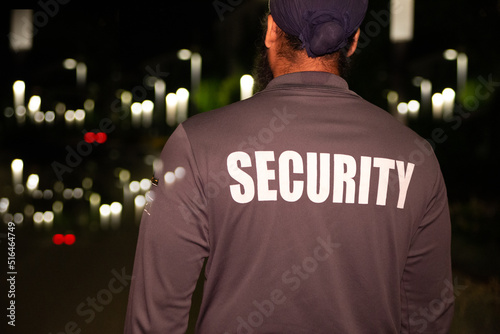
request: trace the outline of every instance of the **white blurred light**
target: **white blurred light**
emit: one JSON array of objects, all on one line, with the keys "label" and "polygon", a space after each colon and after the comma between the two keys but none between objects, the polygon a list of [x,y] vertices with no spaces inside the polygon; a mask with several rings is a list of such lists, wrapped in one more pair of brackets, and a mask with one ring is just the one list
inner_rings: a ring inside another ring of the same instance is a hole
[{"label": "white blurred light", "polygon": [[95,101],[92,99],[88,99],[84,101],[84,107],[85,111],[89,112],[93,112],[95,107]]},{"label": "white blurred light", "polygon": [[144,100],[142,103],[143,119],[143,125],[146,129],[147,128],[151,127],[152,123],[152,116],[154,107],[154,103],[152,101],[148,100]]},{"label": "white blurred light", "polygon": [[179,124],[183,122],[187,119],[188,113],[188,106],[189,98],[190,94],[188,90],[184,88],[180,88],[176,91],[177,99],[178,97],[177,108],[177,123],[180,123]]},{"label": "white blurred light", "polygon": [[67,200],[70,200],[73,196],[73,190],[68,188],[66,189],[64,189],[63,194],[63,198]]},{"label": "white blurred light", "polygon": [[420,108],[420,104],[419,102],[415,100],[412,100],[408,102],[408,110],[409,112],[412,117],[416,117],[418,115]]},{"label": "white blurred light", "polygon": [[144,206],[146,202],[145,196],[141,195],[136,195],[134,202],[137,209],[137,207],[141,208],[144,207]]},{"label": "white blurred light", "polygon": [[390,39],[392,43],[407,42],[413,40],[414,30],[414,0],[391,0],[390,3],[391,10],[390,11]]},{"label": "white blurred light", "polygon": [[156,171],[161,171],[163,168],[163,161],[161,159],[157,158],[153,161],[153,170]]},{"label": "white blurred light", "polygon": [[14,82],[13,86],[13,90],[14,94],[24,94],[25,92],[25,82],[20,80],[18,80]]},{"label": "white blurred light", "polygon": [[35,95],[31,97],[28,104],[28,110],[33,113],[40,110],[41,104],[41,100],[40,96]]},{"label": "white blurred light", "polygon": [[99,209],[101,216],[107,217],[108,216],[111,214],[111,209],[110,205],[106,204],[102,204],[104,205],[101,205],[100,209]]},{"label": "white blurred light", "polygon": [[53,222],[54,218],[54,213],[51,211],[46,211],[45,213],[44,211],[43,217],[43,221],[45,221],[47,223],[51,224]]},{"label": "white blurred light", "polygon": [[136,115],[140,115],[142,112],[142,105],[138,102],[134,102],[131,107],[132,109],[132,114]]},{"label": "white blurred light", "polygon": [[468,56],[464,53],[460,52],[457,56],[457,91],[460,92],[463,88],[464,90],[467,81],[468,65]]},{"label": "white blurred light", "polygon": [[22,173],[24,164],[22,159],[14,159],[12,162],[11,167],[13,172],[16,173]]},{"label": "white blurred light", "polygon": [[23,106],[18,106],[15,111],[16,116],[19,118],[24,117],[26,114],[26,108]]},{"label": "white blurred light", "polygon": [[82,188],[75,188],[73,191],[73,198],[77,199],[81,199],[83,196],[84,192]]},{"label": "white blurred light", "polygon": [[22,224],[24,220],[24,215],[21,213],[16,213],[15,215],[14,213],[13,219],[14,223],[20,225],[18,224]]},{"label": "white blurred light", "polygon": [[174,93],[169,93],[166,97],[166,106],[167,104],[166,113],[166,121],[167,125],[174,127],[176,123],[176,118],[178,99],[177,95]]},{"label": "white blurred light", "polygon": [[456,50],[452,49],[448,49],[444,51],[443,56],[446,60],[456,60],[458,55],[458,52]]},{"label": "white blurred light", "polygon": [[142,103],[142,111],[145,112],[152,112],[154,108],[154,103],[152,101],[148,100],[144,100]]},{"label": "white blurred light", "polygon": [[432,97],[433,115],[434,119],[440,119],[442,118],[444,99],[442,94],[440,93],[435,93]]},{"label": "white blurred light", "polygon": [[137,102],[136,102],[131,105],[132,119],[132,124],[134,127],[138,127],[140,125],[142,110],[142,104]]},{"label": "white blurred light", "polygon": [[63,67],[68,70],[72,70],[76,69],[77,63],[76,59],[68,58],[63,61]]},{"label": "white blurred light", "polygon": [[62,213],[64,205],[63,204],[61,201],[57,201],[53,203],[52,208],[54,212],[55,213],[60,214],[58,213]]},{"label": "white blurred light", "polygon": [[240,82],[240,90],[241,100],[247,99],[253,95],[254,82],[254,78],[250,75],[246,74],[241,77]]},{"label": "white blurred light", "polygon": [[49,111],[45,113],[45,120],[47,123],[51,123],[54,122],[55,118],[55,114],[54,111]]},{"label": "white blurred light", "polygon": [[18,80],[16,81],[15,81],[13,85],[14,101],[14,107],[16,108],[20,106],[24,106],[25,100],[24,102],[25,96],[25,85],[24,81]]},{"label": "white blurred light", "polygon": [[39,124],[44,122],[45,116],[45,114],[44,113],[40,111],[36,111],[34,115],[34,121]]},{"label": "white blurred light", "polygon": [[86,115],[85,111],[82,109],[78,109],[77,111],[76,109],[74,116],[76,120],[80,122],[84,120]]},{"label": "white blurred light", "polygon": [[390,105],[391,104],[396,104],[398,102],[399,98],[399,96],[397,92],[393,91],[389,91],[387,95],[387,99]]},{"label": "white blurred light", "polygon": [[190,50],[186,49],[182,49],[178,51],[177,55],[180,60],[189,60],[191,58],[192,52]]},{"label": "white blurred light", "polygon": [[121,182],[125,183],[129,181],[131,176],[130,171],[123,169],[119,172],[119,178]]},{"label": "white blurred light", "polygon": [[87,190],[91,189],[93,185],[93,180],[89,177],[87,177],[82,180],[82,184],[83,188]]},{"label": "white blurred light", "polygon": [[151,180],[147,179],[142,179],[140,182],[140,189],[143,191],[148,191],[150,189],[151,185]]},{"label": "white blurred light", "polygon": [[101,200],[101,196],[97,193],[92,193],[90,196],[89,200],[91,204],[91,205],[98,206],[100,204]]},{"label": "white blurred light", "polygon": [[176,178],[174,173],[172,172],[168,172],[164,175],[164,179],[167,184],[171,184],[174,183]]},{"label": "white blurred light", "polygon": [[63,116],[66,110],[66,105],[63,103],[60,102],[56,104],[55,111],[57,115],[62,116]]},{"label": "white blurred light", "polygon": [[29,190],[34,190],[38,187],[39,181],[39,176],[36,174],[32,174],[28,177],[27,182],[27,184],[26,185]]},{"label": "white blurred light", "polygon": [[131,103],[132,101],[133,96],[131,92],[127,91],[123,91],[120,96],[122,104],[127,104],[127,105]]},{"label": "white blurred light", "polygon": [[75,118],[75,112],[72,110],[67,110],[64,115],[66,122],[69,123],[73,122]]},{"label": "white blurred light", "polygon": [[140,188],[140,183],[137,181],[133,181],[129,184],[129,188],[132,193],[136,193],[139,192]]},{"label": "white blurred light", "polygon": [[118,202],[113,202],[110,206],[110,210],[112,214],[120,214],[122,211],[122,204]]},{"label": "white blurred light", "polygon": [[0,200],[0,213],[2,213],[2,214],[8,211],[9,205],[10,203],[8,198],[3,198],[1,199]]},{"label": "white blurred light", "polygon": [[41,224],[43,222],[44,216],[42,212],[35,212],[33,216],[33,220],[35,224]]},{"label": "white blurred light", "polygon": [[79,62],[78,62],[76,66],[76,68],[77,84],[80,86],[84,86],[86,81],[87,71],[87,67],[85,63]]},{"label": "white blurred light", "polygon": [[182,167],[177,167],[174,172],[174,174],[176,178],[181,179],[185,176],[186,172],[184,168]]},{"label": "white blurred light", "polygon": [[398,112],[403,115],[407,114],[408,110],[408,104],[404,102],[402,102],[398,104],[397,107]]},{"label": "white blurred light", "polygon": [[445,88],[442,93],[443,97],[443,118],[445,119],[449,119],[453,114],[454,107],[456,94],[454,90],[450,88]]},{"label": "white blurred light", "polygon": [[11,11],[11,19],[10,34],[8,35],[10,43],[10,47],[14,52],[25,51],[29,50],[33,47],[34,24],[34,18],[35,16],[32,9],[17,9]]}]

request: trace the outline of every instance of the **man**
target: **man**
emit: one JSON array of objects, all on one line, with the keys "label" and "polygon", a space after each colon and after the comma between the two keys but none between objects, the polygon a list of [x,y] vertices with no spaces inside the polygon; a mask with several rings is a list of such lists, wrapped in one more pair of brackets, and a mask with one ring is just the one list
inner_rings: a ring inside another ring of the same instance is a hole
[{"label": "man", "polygon": [[347,58],[354,53],[367,4],[364,0],[271,0],[265,41],[268,62],[274,78],[265,89],[251,98],[223,108],[193,117],[178,127],[161,154],[163,165],[154,172],[157,178],[141,223],[125,329],[125,333],[185,333],[192,294],[206,258],[203,298],[196,328],[198,333],[349,333],[447,333],[454,309],[450,257],[450,224],[445,187],[438,163],[425,141],[382,110],[370,104],[351,91],[340,76]]}]

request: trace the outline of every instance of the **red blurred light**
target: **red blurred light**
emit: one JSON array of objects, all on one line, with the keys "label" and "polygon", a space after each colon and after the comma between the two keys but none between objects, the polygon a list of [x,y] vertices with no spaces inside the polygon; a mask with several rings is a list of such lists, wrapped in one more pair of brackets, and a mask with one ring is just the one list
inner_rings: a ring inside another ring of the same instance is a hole
[{"label": "red blurred light", "polygon": [[52,239],[54,244],[59,245],[60,245],[64,242],[65,238],[62,234],[55,234]]},{"label": "red blurred light", "polygon": [[72,234],[68,234],[64,236],[64,242],[66,245],[70,245],[74,244],[74,243],[76,239],[74,235]]},{"label": "red blurred light", "polygon": [[91,132],[86,132],[84,136],[84,140],[88,143],[92,143],[96,140],[96,136],[95,134]]},{"label": "red blurred light", "polygon": [[95,135],[95,141],[97,141],[97,143],[101,144],[105,142],[106,142],[107,138],[107,137],[106,133],[102,132],[100,132]]}]

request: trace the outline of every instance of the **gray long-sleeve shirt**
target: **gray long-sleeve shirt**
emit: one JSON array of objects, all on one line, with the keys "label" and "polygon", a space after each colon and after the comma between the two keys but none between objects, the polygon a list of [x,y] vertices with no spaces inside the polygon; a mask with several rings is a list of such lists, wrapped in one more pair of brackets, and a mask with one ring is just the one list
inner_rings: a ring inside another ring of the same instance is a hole
[{"label": "gray long-sleeve shirt", "polygon": [[445,187],[438,163],[428,143],[384,111],[367,102],[348,89],[347,83],[338,76],[319,72],[302,72],[277,77],[262,91],[251,98],[214,111],[194,116],[178,127],[165,146],[161,156],[162,166],[155,171],[159,185],[153,186],[141,223],[124,333],[185,333],[192,294],[205,258],[207,258],[203,299],[197,325],[197,333],[316,333],[446,333],[451,323],[454,297],[451,276],[449,212]]}]

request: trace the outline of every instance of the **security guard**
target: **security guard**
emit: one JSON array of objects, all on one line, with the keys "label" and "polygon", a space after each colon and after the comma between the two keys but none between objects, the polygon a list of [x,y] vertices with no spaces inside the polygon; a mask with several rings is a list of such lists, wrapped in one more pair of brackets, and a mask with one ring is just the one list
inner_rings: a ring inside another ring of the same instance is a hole
[{"label": "security guard", "polygon": [[203,298],[196,329],[198,333],[284,333],[288,334],[375,333],[447,333],[453,316],[453,287],[451,282],[450,225],[446,189],[437,159],[421,138],[384,111],[364,100],[351,90],[342,77],[347,59],[355,51],[361,23],[366,13],[367,0],[271,0],[265,40],[267,62],[273,78],[264,89],[251,98],[189,119],[178,127],[167,143],[161,155],[162,165],[155,172],[158,183],[153,187],[141,224],[124,333],[185,333],[187,326],[192,294],[206,258]]}]

